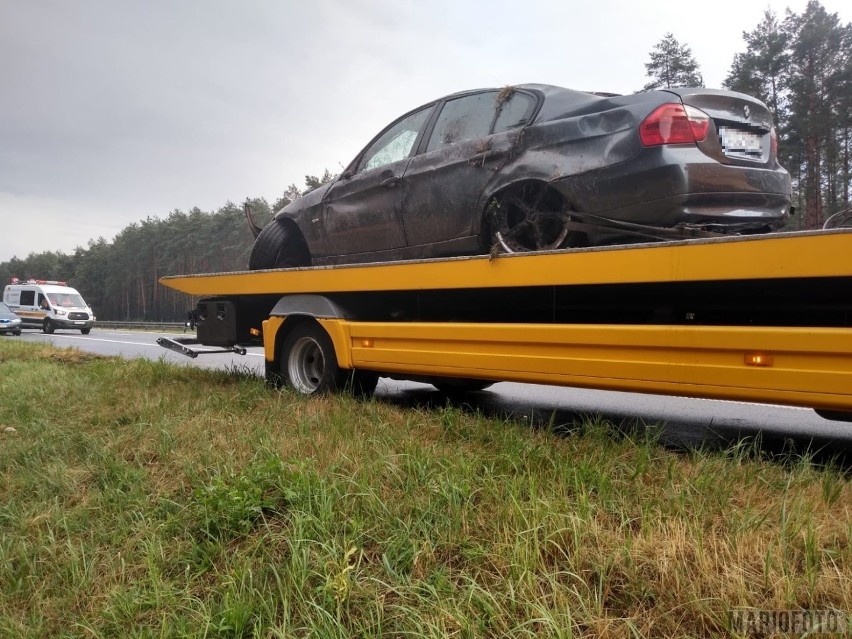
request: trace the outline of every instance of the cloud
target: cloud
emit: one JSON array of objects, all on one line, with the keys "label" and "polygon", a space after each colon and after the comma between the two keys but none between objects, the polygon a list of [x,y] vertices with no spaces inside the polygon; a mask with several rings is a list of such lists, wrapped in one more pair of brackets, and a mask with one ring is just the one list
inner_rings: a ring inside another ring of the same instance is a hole
[{"label": "cloud", "polygon": [[[0,241],[0,260],[34,251],[63,249],[101,235],[110,238],[128,222],[197,206],[208,211],[249,196],[275,200],[292,181],[301,184],[305,174],[340,170],[389,120],[427,101],[458,90],[526,82],[552,83],[574,88],[628,92],[644,85],[644,62],[652,46],[669,30],[691,46],[710,85],[721,83],[734,53],[743,49],[741,34],[759,22],[766,4],[721,0],[702,11],[671,0],[577,2],[530,0],[521,7],[515,2],[469,3],[444,0],[429,3],[376,0],[292,2],[201,0],[77,0],[4,0],[0,10],[0,215],[15,220],[14,233],[4,226]],[[37,220],[41,235],[21,232]],[[828,10],[839,10],[839,0],[825,1]],[[788,2],[770,1],[780,14]],[[806,0],[795,0],[793,10],[802,11]]]}]

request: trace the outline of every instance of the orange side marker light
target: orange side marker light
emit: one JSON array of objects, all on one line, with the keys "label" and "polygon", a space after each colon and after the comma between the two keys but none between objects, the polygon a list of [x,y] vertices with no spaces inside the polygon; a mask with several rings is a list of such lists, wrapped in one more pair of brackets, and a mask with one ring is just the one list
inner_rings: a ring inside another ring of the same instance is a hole
[{"label": "orange side marker light", "polygon": [[774,360],[773,355],[766,353],[747,353],[744,357],[744,362],[746,366],[769,367],[773,366]]}]

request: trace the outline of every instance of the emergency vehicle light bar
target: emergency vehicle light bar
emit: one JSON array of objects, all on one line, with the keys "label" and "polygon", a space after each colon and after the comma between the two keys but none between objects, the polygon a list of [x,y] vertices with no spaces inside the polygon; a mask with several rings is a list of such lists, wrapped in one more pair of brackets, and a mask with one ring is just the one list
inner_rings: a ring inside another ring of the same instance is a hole
[{"label": "emergency vehicle light bar", "polygon": [[54,285],[65,286],[67,282],[63,281],[46,280],[30,279],[22,283],[16,276],[11,279],[11,284],[46,285]]}]

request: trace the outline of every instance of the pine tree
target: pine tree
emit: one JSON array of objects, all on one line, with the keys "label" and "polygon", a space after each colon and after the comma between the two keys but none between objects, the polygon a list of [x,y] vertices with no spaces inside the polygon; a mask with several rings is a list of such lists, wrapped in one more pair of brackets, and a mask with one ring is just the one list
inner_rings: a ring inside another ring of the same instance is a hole
[{"label": "pine tree", "polygon": [[644,86],[645,90],[676,87],[694,87],[703,86],[703,78],[699,70],[699,66],[693,57],[691,50],[687,45],[681,45],[675,38],[672,33],[667,33],[650,53],[650,62],[646,63],[646,75],[652,80]]},{"label": "pine tree", "polygon": [[333,180],[338,175],[332,173],[327,169],[325,169],[323,174],[319,177],[312,175],[306,175],[305,178],[306,189],[303,194],[306,194]]},{"label": "pine tree", "polygon": [[276,212],[283,208],[295,200],[302,196],[302,192],[297,185],[291,183],[285,190],[282,195],[273,204],[272,209]]},{"label": "pine tree", "polygon": [[773,12],[767,10],[762,20],[753,31],[742,33],[747,48],[745,52],[735,54],[731,68],[723,86],[728,89],[756,97],[766,103],[773,115],[779,142],[778,153],[780,163],[790,171],[794,184],[798,184],[800,177],[799,168],[802,164],[800,146],[792,140],[788,125],[789,119],[790,35]]},{"label": "pine tree", "polygon": [[[784,26],[790,34],[790,103],[789,136],[791,142],[799,145],[802,153],[806,228],[818,228],[837,206],[839,181],[837,177],[838,160],[842,153],[838,148],[838,131],[842,126],[840,119],[843,114],[845,79],[849,69],[850,26],[841,26],[837,14],[829,14],[817,0],[810,0],[804,13],[800,15],[789,13]],[[827,198],[830,206],[826,211],[824,205]]]},{"label": "pine tree", "polygon": [[723,85],[729,89],[757,97],[767,104],[779,123],[783,117],[783,99],[788,77],[787,73],[790,59],[788,51],[789,36],[782,28],[773,12],[767,10],[761,23],[752,31],[742,33],[747,46],[746,52],[736,54],[731,70]]}]

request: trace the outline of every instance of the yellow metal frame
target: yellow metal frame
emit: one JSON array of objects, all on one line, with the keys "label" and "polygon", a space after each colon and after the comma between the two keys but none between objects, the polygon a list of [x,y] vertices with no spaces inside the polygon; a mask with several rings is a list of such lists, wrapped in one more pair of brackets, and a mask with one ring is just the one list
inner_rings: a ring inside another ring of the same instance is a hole
[{"label": "yellow metal frame", "polygon": [[166,286],[197,296],[411,290],[425,290],[530,286],[611,284],[852,276],[852,262],[849,258],[852,241],[852,229],[820,232],[780,234],[654,244],[621,246],[530,254],[501,255],[494,258],[483,256],[391,263],[232,273],[164,277],[160,281]]},{"label": "yellow metal frame", "polygon": [[392,373],[465,377],[710,398],[784,404],[852,412],[852,329],[768,327],[706,327],[700,326],[485,324],[357,322],[325,319],[319,321],[332,338],[340,366]]},{"label": "yellow metal frame", "polygon": [[[852,412],[852,328],[744,327],[740,326],[560,325],[540,324],[361,322],[338,319],[320,319],[335,345],[339,366],[402,374],[465,377],[795,405]],[[852,277],[852,230],[705,240],[510,256],[466,258],[239,273],[166,277],[160,281],[168,287],[201,296],[351,292],[577,285],[834,277]],[[276,361],[275,341],[287,318],[271,317],[264,322],[264,341],[267,363]]]},{"label": "yellow metal frame", "polygon": [[264,348],[265,358],[269,363],[273,361],[277,358],[276,347],[276,339],[279,331],[285,320],[285,317],[271,317],[263,322],[262,336]]}]

